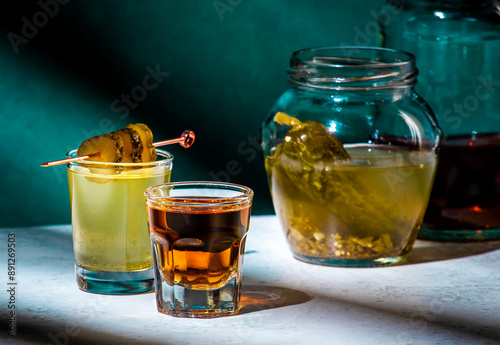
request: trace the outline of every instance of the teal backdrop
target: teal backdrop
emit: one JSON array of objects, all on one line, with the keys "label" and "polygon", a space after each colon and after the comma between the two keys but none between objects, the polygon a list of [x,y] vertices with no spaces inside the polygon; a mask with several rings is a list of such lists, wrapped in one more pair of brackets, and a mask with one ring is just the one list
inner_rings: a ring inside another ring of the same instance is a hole
[{"label": "teal backdrop", "polygon": [[377,40],[375,12],[383,2],[364,0],[339,1],[325,0],[173,0],[157,1],[103,0],[99,1],[67,0],[41,0],[37,1],[13,1],[0,13],[0,135],[2,139],[0,226],[23,226],[70,223],[69,200],[65,165],[42,169],[39,164],[64,157],[66,151],[79,146],[82,140],[138,122],[145,123],[153,129],[155,141],[177,137],[185,129],[196,131],[197,141],[190,150],[174,145],[167,149],[175,155],[172,180],[228,180],[250,186],[255,192],[253,214],[272,214],[273,210],[258,139],[259,128],[272,104],[287,87],[287,69],[291,53],[302,48],[343,45],[375,45]]}]

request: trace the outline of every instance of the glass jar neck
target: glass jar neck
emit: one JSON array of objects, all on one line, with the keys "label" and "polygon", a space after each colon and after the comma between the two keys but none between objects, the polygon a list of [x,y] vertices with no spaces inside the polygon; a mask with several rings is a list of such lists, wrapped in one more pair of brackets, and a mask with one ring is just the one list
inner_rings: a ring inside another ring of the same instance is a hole
[{"label": "glass jar neck", "polygon": [[415,60],[414,56],[406,52],[389,49],[365,47],[333,47],[301,50],[294,53],[291,58],[289,73],[289,82],[293,88],[317,92],[330,92],[334,91],[345,92],[382,93],[386,94],[392,92],[405,93],[412,89],[416,82],[418,72],[415,66]]}]

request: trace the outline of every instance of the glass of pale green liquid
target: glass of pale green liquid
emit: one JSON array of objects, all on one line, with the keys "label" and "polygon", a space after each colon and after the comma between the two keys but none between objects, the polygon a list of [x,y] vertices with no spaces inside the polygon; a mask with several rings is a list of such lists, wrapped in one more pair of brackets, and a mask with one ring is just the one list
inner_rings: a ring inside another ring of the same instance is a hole
[{"label": "glass of pale green liquid", "polygon": [[[173,156],[165,151],[157,150],[157,161],[142,163],[105,163],[94,161],[71,162],[67,166],[71,211],[74,253],[76,261],[76,279],[79,288],[84,291],[105,294],[133,294],[152,290],[154,286],[153,262],[147,222],[147,214],[144,202],[144,192],[149,186],[170,182]],[[68,158],[76,157],[78,153],[74,150],[67,154]]]}]

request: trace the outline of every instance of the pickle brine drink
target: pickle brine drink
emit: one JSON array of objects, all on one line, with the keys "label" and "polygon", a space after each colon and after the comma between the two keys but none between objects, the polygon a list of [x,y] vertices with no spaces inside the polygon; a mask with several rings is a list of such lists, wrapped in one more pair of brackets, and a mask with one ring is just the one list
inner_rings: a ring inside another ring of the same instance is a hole
[{"label": "pickle brine drink", "polygon": [[153,288],[154,278],[144,195],[144,191],[152,185],[165,183],[170,181],[173,157],[170,153],[154,148],[152,131],[144,123],[131,124],[114,132],[102,134],[83,141],[79,148],[67,153],[67,168],[71,209],[74,254],[76,262],[75,270],[78,287],[83,291],[106,294],[131,294],[149,291]]},{"label": "pickle brine drink", "polygon": [[104,169],[94,168],[90,170],[80,166],[68,170],[72,214],[74,250],[77,263],[87,269],[102,271],[134,271],[152,268],[152,257],[147,222],[146,209],[143,196],[144,190],[153,185],[169,182],[171,172],[170,167],[151,167],[131,169],[115,172]]}]

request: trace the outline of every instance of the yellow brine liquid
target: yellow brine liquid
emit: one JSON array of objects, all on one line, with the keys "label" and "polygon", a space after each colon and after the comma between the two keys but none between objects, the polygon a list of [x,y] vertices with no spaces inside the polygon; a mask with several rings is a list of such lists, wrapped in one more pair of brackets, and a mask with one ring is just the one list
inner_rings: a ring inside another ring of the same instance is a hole
[{"label": "yellow brine liquid", "polygon": [[68,169],[68,173],[72,218],[73,240],[75,256],[77,263],[85,268],[90,270],[124,272],[149,269],[153,266],[147,219],[147,211],[144,196],[144,190],[153,185],[169,182],[171,173],[171,164],[164,166],[141,168],[126,168],[118,171],[108,168],[104,169],[86,168],[79,165]]},{"label": "yellow brine liquid", "polygon": [[429,198],[435,171],[436,157],[434,152],[413,151],[380,145],[344,145],[345,150],[350,155],[350,160],[336,162],[332,164],[317,160],[312,163],[297,156],[284,154],[279,145],[274,153],[266,157],[266,167],[269,178],[275,208],[285,230],[287,240],[294,255],[298,258],[329,261],[327,260],[362,260],[375,261],[386,258],[403,257],[411,250],[419,229]]}]

